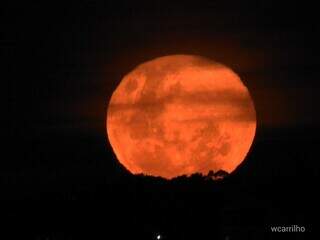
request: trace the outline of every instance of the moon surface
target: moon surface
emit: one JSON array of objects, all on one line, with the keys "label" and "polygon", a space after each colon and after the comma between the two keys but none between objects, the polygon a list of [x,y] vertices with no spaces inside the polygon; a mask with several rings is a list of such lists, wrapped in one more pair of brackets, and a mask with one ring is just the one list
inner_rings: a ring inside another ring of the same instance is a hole
[{"label": "moon surface", "polygon": [[256,115],[253,102],[247,89],[237,74],[224,65],[203,57],[190,55],[171,55],[157,58],[139,65],[124,77],[112,95],[108,107],[106,124],[109,141],[119,161],[133,174],[143,174],[162,177],[170,179],[180,175],[198,173],[206,174],[211,170],[215,171],[222,170],[231,173],[245,158],[253,141],[256,129]]}]

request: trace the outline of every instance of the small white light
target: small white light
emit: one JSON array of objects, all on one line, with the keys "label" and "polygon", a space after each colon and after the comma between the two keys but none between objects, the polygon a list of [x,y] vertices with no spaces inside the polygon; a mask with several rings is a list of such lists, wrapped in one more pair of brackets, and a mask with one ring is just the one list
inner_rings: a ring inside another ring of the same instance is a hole
[{"label": "small white light", "polygon": [[156,239],[157,237],[157,240],[159,240],[161,239],[161,235],[159,235],[161,234],[157,235]]}]

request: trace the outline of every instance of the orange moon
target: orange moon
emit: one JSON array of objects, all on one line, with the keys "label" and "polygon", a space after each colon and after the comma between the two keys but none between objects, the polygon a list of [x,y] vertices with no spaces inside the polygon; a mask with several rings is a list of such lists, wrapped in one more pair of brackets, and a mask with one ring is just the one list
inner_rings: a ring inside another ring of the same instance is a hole
[{"label": "orange moon", "polygon": [[206,174],[211,170],[215,171],[222,170],[231,173],[245,158],[254,139],[256,128],[256,115],[253,102],[247,89],[236,73],[224,65],[203,57],[190,55],[172,55],[157,58],[139,65],[124,77],[112,95],[108,107],[106,124],[109,141],[119,161],[132,173],[159,176],[169,179],[180,175],[198,173]]}]

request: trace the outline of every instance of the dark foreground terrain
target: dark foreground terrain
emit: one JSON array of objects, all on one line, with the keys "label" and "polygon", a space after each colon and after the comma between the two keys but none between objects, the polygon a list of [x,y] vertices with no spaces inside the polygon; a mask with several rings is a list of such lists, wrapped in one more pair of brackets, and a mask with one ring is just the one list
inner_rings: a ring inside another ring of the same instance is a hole
[{"label": "dark foreground terrain", "polygon": [[[22,148],[11,154],[13,160],[6,165],[7,172],[2,172],[1,198],[24,200],[8,206],[3,205],[2,218],[10,228],[5,227],[12,239],[19,237],[29,237],[36,239],[155,239],[159,233],[165,239],[271,239],[287,237],[291,239],[304,239],[315,232],[315,214],[319,200],[317,195],[316,180],[319,175],[319,168],[314,155],[317,149],[317,138],[310,136],[304,139],[302,134],[282,130],[280,136],[264,132],[265,141],[256,141],[247,159],[234,173],[219,181],[215,181],[199,174],[195,174],[189,177],[183,176],[168,181],[161,178],[131,175],[118,163],[104,139],[96,136],[79,137],[67,136],[47,139],[41,135],[32,139],[26,138]],[[303,233],[272,233],[271,226],[290,226],[292,225],[303,226],[307,230]],[[28,199],[42,200],[29,203]],[[29,164],[23,164],[22,158]]]}]

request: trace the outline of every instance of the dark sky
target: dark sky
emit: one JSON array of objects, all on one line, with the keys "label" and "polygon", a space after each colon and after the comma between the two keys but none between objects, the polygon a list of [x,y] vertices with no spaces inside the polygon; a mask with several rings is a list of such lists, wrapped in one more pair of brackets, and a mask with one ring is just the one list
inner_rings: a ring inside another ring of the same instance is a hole
[{"label": "dark sky", "polygon": [[6,22],[4,30],[8,30],[2,43],[10,63],[9,86],[11,121],[15,126],[21,121],[25,127],[36,128],[93,128],[101,133],[104,123],[106,105],[111,94],[123,75],[139,63],[159,56],[178,53],[203,55],[221,62],[231,67],[238,73],[249,88],[256,104],[259,125],[266,126],[318,125],[319,117],[315,104],[318,100],[317,91],[319,84],[317,73],[318,63],[315,51],[318,47],[318,36],[317,14],[314,6],[292,3],[288,4],[269,1],[256,1],[252,3],[232,3],[227,1],[188,2],[183,4],[167,3],[160,1],[145,3],[128,3],[120,1],[98,4],[93,1],[77,4],[18,4],[5,9]]},{"label": "dark sky", "polygon": [[[254,1],[250,3],[241,1],[186,1],[179,3],[160,1],[106,1],[98,3],[93,0],[74,3],[12,3],[4,8],[3,36],[1,42],[1,47],[4,51],[6,62],[3,80],[8,83],[9,129],[9,151],[11,156],[4,161],[5,167],[0,168],[3,174],[47,174],[43,169],[59,168],[67,162],[69,167],[64,174],[78,174],[73,165],[79,163],[77,157],[86,156],[96,163],[95,157],[102,158],[110,152],[105,136],[105,117],[108,100],[122,77],[140,63],[161,56],[172,54],[195,54],[211,58],[230,67],[239,74],[243,81],[247,85],[255,103],[258,121],[258,140],[281,138],[281,146],[287,145],[286,149],[303,149],[300,154],[309,154],[308,148],[313,140],[320,120],[318,108],[319,98],[318,90],[320,86],[318,76],[319,62],[318,58],[319,40],[318,8],[313,4],[306,4],[302,2],[270,1]],[[295,175],[299,170],[299,163],[289,164]],[[285,148],[268,149],[269,154],[276,154]],[[293,133],[283,135],[282,129],[291,129]],[[287,139],[300,139],[291,146]],[[69,158],[60,157],[62,153],[69,154]],[[289,160],[283,163],[283,168],[287,168]],[[80,175],[87,170],[85,163]],[[313,164],[308,164],[308,170],[312,169]]]}]

